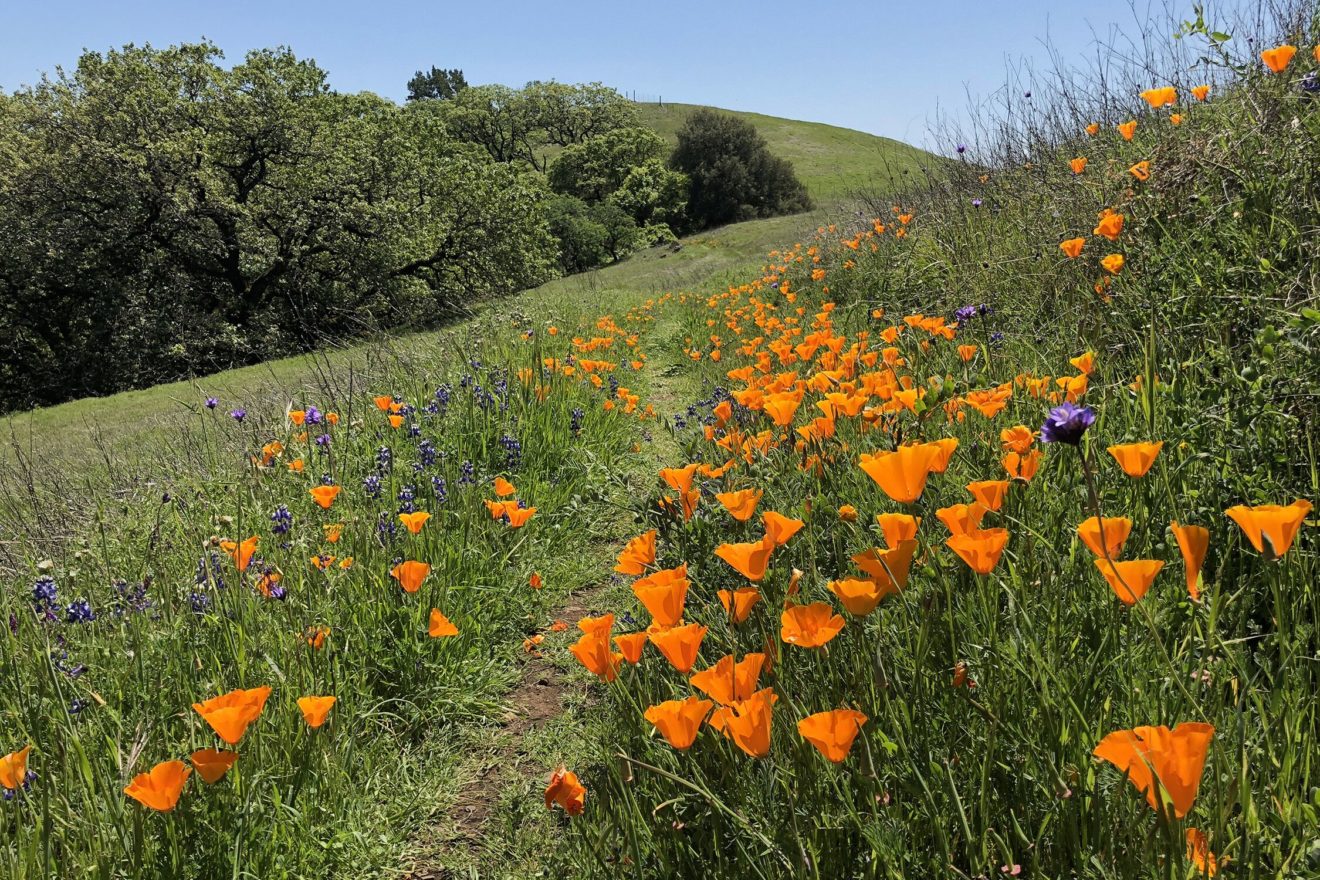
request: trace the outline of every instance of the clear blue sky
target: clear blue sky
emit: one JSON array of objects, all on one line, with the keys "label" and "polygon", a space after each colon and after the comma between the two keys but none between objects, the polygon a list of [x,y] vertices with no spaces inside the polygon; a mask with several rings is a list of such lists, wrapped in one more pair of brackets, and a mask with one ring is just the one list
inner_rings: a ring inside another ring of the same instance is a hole
[{"label": "clear blue sky", "polygon": [[498,82],[518,86],[533,78],[575,82],[601,81],[617,88],[675,100],[831,123],[923,144],[927,120],[937,105],[956,115],[966,108],[966,90],[986,94],[1002,81],[1006,57],[1042,57],[1045,37],[1068,54],[1082,53],[1115,22],[1131,29],[1133,16],[1127,0],[982,0],[826,3],[726,0],[643,2],[484,0],[464,3],[324,0],[320,2],[144,0],[17,0],[6,10],[0,37],[0,88],[11,91],[59,65],[72,66],[83,48],[103,50],[130,42],[163,45],[206,37],[217,43],[232,62],[249,49],[283,44],[318,61],[338,91],[368,90],[401,101],[412,72],[434,65],[463,68],[470,83]]}]

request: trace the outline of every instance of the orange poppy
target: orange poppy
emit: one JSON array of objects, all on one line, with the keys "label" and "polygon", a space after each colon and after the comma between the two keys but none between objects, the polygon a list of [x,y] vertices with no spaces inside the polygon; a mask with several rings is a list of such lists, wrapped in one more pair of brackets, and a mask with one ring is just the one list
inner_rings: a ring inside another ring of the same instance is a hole
[{"label": "orange poppy", "polygon": [[1138,123],[1134,120],[1131,120],[1117,125],[1117,129],[1124,140],[1130,142],[1133,138]]},{"label": "orange poppy", "polygon": [[979,575],[988,575],[997,565],[1009,539],[1008,530],[1001,528],[977,530],[951,537],[944,542],[971,568]]},{"label": "orange poppy", "polygon": [[213,784],[219,781],[231,768],[238,758],[238,754],[232,751],[226,751],[211,749],[201,749],[193,752],[190,757],[190,762],[206,784]]},{"label": "orange poppy", "polygon": [[750,581],[760,581],[765,575],[771,554],[775,548],[773,541],[768,536],[759,541],[744,543],[725,543],[715,548],[715,554]]},{"label": "orange poppy", "polygon": [[1094,372],[1095,368],[1095,357],[1094,352],[1088,350],[1080,355],[1069,359],[1069,363],[1076,368],[1079,372],[1088,376]]},{"label": "orange poppy", "polygon": [[645,645],[649,638],[647,633],[643,632],[624,634],[613,637],[613,642],[619,649],[624,659],[634,666],[640,662]]},{"label": "orange poppy", "polygon": [[1077,528],[1078,535],[1095,556],[1115,559],[1120,555],[1132,528],[1132,521],[1126,517],[1106,517],[1102,520],[1093,516],[1084,521]]},{"label": "orange poppy", "polygon": [[400,428],[405,418],[401,415],[395,414],[388,415],[388,420],[392,428],[396,429]]},{"label": "orange poppy", "polygon": [[288,462],[287,466],[290,472],[295,473],[303,473],[305,465],[303,460],[300,457],[299,459],[295,459]]},{"label": "orange poppy", "polygon": [[624,655],[610,651],[608,638],[594,633],[584,633],[569,649],[585,668],[606,682],[616,679],[618,667]]},{"label": "orange poppy", "polygon": [[845,622],[843,617],[835,613],[831,606],[821,601],[807,605],[793,605],[785,609],[781,615],[781,640],[786,643],[806,648],[820,647],[828,643],[843,629]]},{"label": "orange poppy", "polygon": [[886,545],[891,548],[895,547],[905,541],[914,539],[921,519],[905,513],[887,513],[877,515],[876,520],[884,537]]},{"label": "orange poppy", "polygon": [[403,513],[399,514],[399,519],[405,526],[411,535],[415,535],[419,534],[422,528],[431,517],[430,513],[422,511],[410,513]]},{"label": "orange poppy", "polygon": [[695,623],[684,625],[649,633],[650,640],[678,672],[686,674],[691,670],[696,661],[700,646],[708,628]]},{"label": "orange poppy", "polygon": [[644,711],[644,718],[655,727],[672,747],[683,752],[692,745],[702,725],[713,706],[712,702],[691,696],[683,700],[670,700],[650,707]]},{"label": "orange poppy", "polygon": [[838,510],[838,516],[841,521],[846,522],[856,522],[858,518],[858,511],[853,505],[846,504],[840,506]]},{"label": "orange poppy", "polygon": [[762,517],[765,528],[765,540],[775,547],[783,546],[799,531],[805,526],[803,521],[785,516],[775,511],[765,511]]},{"label": "orange poppy", "polygon": [[543,579],[539,572],[534,571],[529,577],[529,585],[534,589],[539,590],[543,588]]},{"label": "orange poppy", "polygon": [[987,508],[979,502],[975,502],[968,504],[957,504],[936,510],[937,517],[946,525],[952,535],[963,535],[978,531]]},{"label": "orange poppy", "polygon": [[493,484],[493,489],[497,497],[505,497],[514,495],[517,491],[515,486],[509,481],[503,477],[495,477]]},{"label": "orange poppy", "polygon": [[1060,243],[1059,247],[1069,259],[1075,259],[1079,257],[1085,245],[1085,238],[1078,237],[1066,240]]},{"label": "orange poppy", "polygon": [[1124,224],[1124,215],[1108,211],[1103,213],[1093,231],[1094,235],[1101,236],[1111,241],[1117,241],[1122,231]]},{"label": "orange poppy", "polygon": [[306,410],[289,410],[288,416],[293,425],[300,426],[304,425],[306,417]]},{"label": "orange poppy", "polygon": [[657,530],[653,529],[643,534],[632,538],[619,555],[614,571],[628,575],[640,575],[645,573],[647,567],[655,563]]},{"label": "orange poppy", "polygon": [[722,706],[729,706],[750,698],[756,690],[758,680],[767,658],[764,653],[749,653],[740,661],[735,662],[733,655],[726,655],[714,665],[692,675],[690,679],[691,685],[709,696]]},{"label": "orange poppy", "polygon": [[231,745],[237,745],[250,725],[260,717],[271,691],[270,687],[263,686],[251,689],[238,689],[196,704],[191,706],[223,740]]},{"label": "orange poppy", "polygon": [[418,561],[405,561],[395,566],[390,572],[391,576],[397,580],[405,591],[409,593],[416,593],[423,582],[429,575],[432,567],[426,563]]},{"label": "orange poppy", "polygon": [[690,490],[693,476],[697,469],[698,464],[691,464],[681,468],[666,468],[659,471],[660,476],[671,488],[680,493],[685,493]]},{"label": "orange poppy", "polygon": [[797,726],[800,735],[809,742],[824,756],[830,761],[837,764],[845,760],[862,726],[869,719],[862,713],[852,709],[842,708],[814,714],[800,720]]},{"label": "orange poppy", "polygon": [[959,439],[951,437],[949,438],[942,438],[923,445],[935,448],[937,452],[930,465],[930,472],[939,474],[945,472],[950,465],[951,459],[959,444]]},{"label": "orange poppy", "polygon": [[1199,787],[1209,744],[1215,732],[1213,725],[1202,723],[1182,723],[1171,730],[1165,726],[1140,726],[1133,729],[1113,732],[1102,739],[1093,752],[1094,756],[1110,763],[1126,774],[1135,787],[1146,795],[1151,808],[1161,812],[1163,800],[1160,791],[1167,793],[1176,818],[1182,818],[1191,810]]},{"label": "orange poppy", "polygon": [[1216,854],[1210,850],[1208,839],[1203,832],[1195,828],[1188,828],[1185,835],[1185,839],[1187,846],[1187,859],[1192,862],[1199,876],[1214,877],[1218,872],[1220,866],[1226,864],[1230,861],[1227,857],[1217,858]]},{"label": "orange poppy", "polygon": [[997,511],[1001,508],[1010,484],[1008,480],[985,480],[969,483],[966,488],[979,503],[983,505],[990,511]]},{"label": "orange poppy", "polygon": [[854,555],[850,559],[886,592],[892,592],[906,588],[911,562],[919,543],[914,539],[908,538],[886,549],[873,548]]},{"label": "orange poppy", "polygon": [[731,591],[723,589],[717,591],[718,597],[726,613],[730,615],[731,623],[740,624],[746,621],[755,605],[759,603],[762,597],[760,591],[750,586]]},{"label": "orange poppy", "polygon": [[635,595],[651,615],[654,622],[663,627],[671,627],[679,623],[683,616],[687,591],[689,587],[686,564],[676,568],[659,571],[634,583],[632,588]]},{"label": "orange poppy", "polygon": [[428,633],[431,638],[440,638],[457,636],[460,630],[442,613],[438,609],[432,608],[430,612],[428,627]]},{"label": "orange poppy", "polygon": [[309,646],[318,651],[322,649],[326,639],[331,631],[329,627],[322,625],[318,625],[307,629],[304,634],[307,642]]},{"label": "orange poppy", "polygon": [[28,758],[31,748],[30,744],[19,750],[6,755],[0,759],[0,787],[9,790],[19,789],[26,781]]},{"label": "orange poppy", "polygon": [[1181,552],[1185,567],[1186,585],[1192,599],[1199,602],[1200,594],[1199,584],[1201,571],[1208,548],[1209,540],[1209,530],[1205,527],[1193,525],[1181,525],[1175,521],[1170,525]]},{"label": "orange poppy", "polygon": [[1200,85],[1192,88],[1191,91],[1194,97],[1199,101],[1205,101],[1207,98],[1210,91],[1210,85]]},{"label": "orange poppy", "polygon": [[1177,93],[1175,88],[1170,86],[1164,86],[1147,90],[1140,93],[1140,97],[1148,103],[1152,109],[1156,109],[1176,103]]},{"label": "orange poppy", "polygon": [[1069,163],[1071,169],[1074,175],[1081,175],[1087,166],[1089,160],[1085,157],[1077,157],[1070,160]]},{"label": "orange poppy", "polygon": [[746,489],[733,492],[717,493],[716,498],[737,521],[744,522],[750,519],[754,515],[756,507],[762,495],[762,491],[751,489]]},{"label": "orange poppy", "polygon": [[581,815],[584,810],[586,790],[579,780],[576,774],[561,766],[553,771],[544,794],[544,800],[547,810],[557,803],[570,816]]},{"label": "orange poppy", "polygon": [[381,395],[373,398],[373,402],[378,409],[382,411],[388,411],[395,400],[392,395]]},{"label": "orange poppy", "polygon": [[594,637],[604,639],[609,636],[615,619],[613,613],[608,613],[595,617],[584,617],[579,619],[577,626],[583,633]]},{"label": "orange poppy", "polygon": [[1013,452],[1008,453],[1002,460],[1002,464],[1009,476],[1013,479],[1018,479],[1029,483],[1038,471],[1040,462],[1043,457],[1043,452],[1039,449],[1033,449],[1024,454]]},{"label": "orange poppy", "polygon": [[847,611],[854,616],[860,617],[868,615],[876,608],[883,597],[898,590],[890,584],[883,585],[872,579],[847,578],[829,582],[828,589],[836,596]]},{"label": "orange poppy", "polygon": [[1282,73],[1290,64],[1297,51],[1296,47],[1285,44],[1273,48],[1262,50],[1260,56],[1266,67],[1274,73]]},{"label": "orange poppy", "polygon": [[961,360],[965,362],[970,362],[980,350],[978,346],[974,345],[959,345],[957,349]]},{"label": "orange poppy", "polygon": [[181,761],[173,760],[157,764],[149,772],[136,775],[129,785],[123,790],[125,794],[147,807],[160,812],[168,812],[173,810],[177,804],[183,788],[192,770]]},{"label": "orange poppy", "polygon": [[1125,266],[1125,258],[1122,254],[1116,253],[1112,253],[1101,259],[1100,263],[1102,267],[1112,275],[1119,275]]},{"label": "orange poppy", "polygon": [[1094,136],[1099,133],[1100,127],[1099,123],[1091,123],[1084,127],[1086,132],[1089,136]]},{"label": "orange poppy", "polygon": [[1133,605],[1146,594],[1164,563],[1158,560],[1144,560],[1114,561],[1110,559],[1097,558],[1093,561],[1118,598],[1126,605]]},{"label": "orange poppy", "polygon": [[801,394],[794,392],[782,392],[766,396],[762,409],[772,420],[777,427],[785,427],[792,423],[795,414],[801,402]]},{"label": "orange poppy", "polygon": [[537,512],[537,507],[530,507],[522,508],[515,506],[505,511],[505,517],[510,528],[519,528],[526,524]]},{"label": "orange poppy", "polygon": [[317,729],[324,725],[330,711],[337,701],[335,696],[303,696],[296,701],[308,726],[312,729]]},{"label": "orange poppy", "polygon": [[259,542],[259,536],[252,536],[238,544],[232,541],[222,541],[221,546],[233,559],[237,570],[242,573],[248,568]]},{"label": "orange poppy", "polygon": [[319,485],[309,489],[309,493],[317,505],[324,509],[329,509],[342,489],[342,487],[337,485]]},{"label": "orange poppy", "polygon": [[753,757],[763,757],[769,753],[772,730],[772,707],[777,698],[772,688],[766,688],[739,702],[719,713],[721,717],[719,726],[735,743],[741,750]]},{"label": "orange poppy", "polygon": [[1131,166],[1128,170],[1131,175],[1139,181],[1145,182],[1150,178],[1150,168],[1151,164],[1149,160],[1143,160]]},{"label": "orange poppy", "polygon": [[1281,558],[1291,546],[1306,516],[1312,509],[1311,502],[1299,498],[1288,506],[1266,505],[1251,507],[1240,505],[1228,509],[1225,513],[1238,524],[1254,548],[1272,561]]},{"label": "orange poppy", "polygon": [[939,452],[937,448],[925,444],[913,446],[904,446],[893,452],[883,452],[875,456],[863,455],[859,465],[880,487],[890,498],[899,503],[911,503],[916,501],[923,492],[934,461]]},{"label": "orange poppy", "polygon": [[1109,446],[1108,451],[1119,464],[1122,469],[1129,477],[1136,478],[1143,477],[1150,469],[1163,446],[1163,441],[1152,442],[1144,442]]},{"label": "orange poppy", "polygon": [[497,520],[504,518],[507,514],[509,510],[517,508],[517,501],[500,501],[483,499],[483,503],[490,515],[492,519]]},{"label": "orange poppy", "polygon": [[344,528],[344,523],[337,523],[333,524],[327,524],[323,526],[323,530],[326,540],[330,543],[337,543],[341,536]]},{"label": "orange poppy", "polygon": [[1171,113],[1169,119],[1171,124],[1175,126],[1181,125],[1183,121],[1184,117],[1178,113]]}]

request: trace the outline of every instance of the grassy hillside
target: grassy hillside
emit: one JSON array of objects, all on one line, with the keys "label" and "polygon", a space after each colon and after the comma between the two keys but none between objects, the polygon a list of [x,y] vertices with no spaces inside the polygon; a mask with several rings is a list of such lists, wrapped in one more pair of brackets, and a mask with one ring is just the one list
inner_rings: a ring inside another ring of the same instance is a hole
[{"label": "grassy hillside", "polygon": [[[831,203],[863,191],[887,191],[917,172],[933,158],[929,153],[899,141],[825,124],[786,119],[754,113],[722,110],[752,123],[766,140],[773,153],[792,162],[798,176],[818,203]],[[663,105],[646,103],[638,105],[642,123],[673,142],[687,115],[698,109],[697,105],[667,103]]]}]

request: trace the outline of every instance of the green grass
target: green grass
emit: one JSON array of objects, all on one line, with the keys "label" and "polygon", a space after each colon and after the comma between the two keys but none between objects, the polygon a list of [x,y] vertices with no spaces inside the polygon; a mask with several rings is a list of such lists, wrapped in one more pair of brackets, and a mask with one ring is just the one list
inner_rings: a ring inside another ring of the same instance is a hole
[{"label": "green grass", "polygon": [[[773,154],[791,161],[798,176],[818,203],[831,204],[852,196],[907,188],[933,160],[931,154],[896,140],[825,124],[786,119],[762,114],[720,109],[753,124],[767,142]],[[637,104],[642,123],[673,142],[686,117],[699,107],[694,104]]]}]

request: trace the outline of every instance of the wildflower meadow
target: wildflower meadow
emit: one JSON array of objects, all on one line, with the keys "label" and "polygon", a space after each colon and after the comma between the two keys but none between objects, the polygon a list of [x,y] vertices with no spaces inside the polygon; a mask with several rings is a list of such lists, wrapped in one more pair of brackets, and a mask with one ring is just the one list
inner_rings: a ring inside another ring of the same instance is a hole
[{"label": "wildflower meadow", "polygon": [[[174,442],[189,467],[94,498],[71,498],[60,541],[40,538],[52,510],[16,502],[6,508],[0,703],[0,873],[7,877],[325,877],[1148,878],[1320,876],[1320,539],[1318,535],[1320,388],[1320,15],[1279,16],[1253,44],[1190,21],[1179,38],[1209,57],[1194,67],[1146,67],[1092,97],[1021,89],[1029,123],[957,141],[924,181],[874,194],[747,265],[666,290],[623,290],[494,306],[430,351],[261,405],[198,387]],[[502,745],[525,694],[544,686],[551,705],[515,746]]]}]

